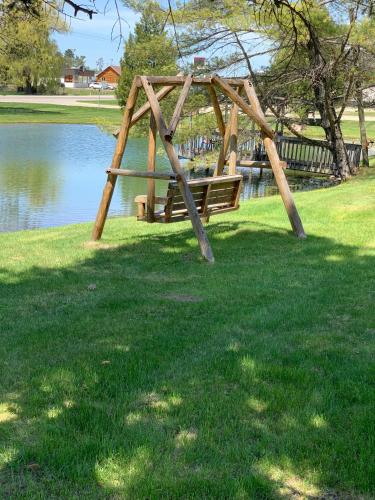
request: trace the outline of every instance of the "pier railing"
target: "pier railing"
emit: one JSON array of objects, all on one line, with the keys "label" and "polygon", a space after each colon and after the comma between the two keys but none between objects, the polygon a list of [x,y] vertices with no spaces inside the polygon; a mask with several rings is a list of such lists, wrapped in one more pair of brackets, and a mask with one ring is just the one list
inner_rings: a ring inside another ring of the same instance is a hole
[{"label": "pier railing", "polygon": [[[313,144],[309,144],[296,137],[278,136],[276,142],[276,144],[280,159],[286,161],[289,169],[292,169],[329,175],[333,173],[335,169],[335,165],[332,153],[327,146]],[[187,143],[180,146],[178,152],[180,156],[193,159],[196,156],[203,155],[208,152],[212,152],[221,145],[221,140],[217,138],[212,139],[207,137],[197,136]],[[238,146],[238,158],[244,160],[259,160],[263,161],[268,160],[263,144],[258,134],[252,134],[249,138]],[[359,167],[361,156],[361,144],[345,143],[350,161],[354,166]]]}]

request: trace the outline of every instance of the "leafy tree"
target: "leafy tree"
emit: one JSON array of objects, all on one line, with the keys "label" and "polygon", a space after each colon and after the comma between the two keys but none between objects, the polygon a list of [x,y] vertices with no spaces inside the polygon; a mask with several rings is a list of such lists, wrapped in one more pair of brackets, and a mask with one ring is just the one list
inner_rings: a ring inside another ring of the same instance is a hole
[{"label": "leafy tree", "polygon": [[75,49],[67,49],[64,53],[64,67],[66,68],[70,68],[84,66],[85,64],[85,56],[77,56],[75,53]]},{"label": "leafy tree", "polygon": [[[135,26],[134,34],[131,34],[125,44],[124,51],[124,55],[121,61],[121,76],[117,90],[117,97],[121,106],[125,105],[126,101],[133,79],[135,75],[149,74],[164,75],[173,75],[177,73],[177,51],[173,40],[164,29],[164,27],[157,4],[153,3],[148,3],[142,9],[142,13],[140,21]],[[172,104],[173,99],[169,96],[168,101],[162,101],[163,111],[168,114]]]},{"label": "leafy tree", "polygon": [[48,10],[40,9],[38,15],[16,9],[13,3],[5,2],[1,5],[0,18],[1,37],[0,42],[0,74],[4,83],[11,83],[22,87],[29,93],[39,90],[58,86],[62,67],[62,58],[55,43],[50,36],[52,29],[65,29],[64,25]]},{"label": "leafy tree", "polygon": [[96,64],[96,69],[99,74],[103,69],[104,67],[104,59],[101,57],[97,59]]},{"label": "leafy tree", "polygon": [[[241,75],[250,74],[260,96],[263,107],[270,107],[277,115],[276,102],[279,97],[287,97],[288,109],[302,116],[310,109],[319,111],[328,145],[334,157],[337,168],[336,175],[344,179],[354,173],[347,154],[341,129],[341,119],[347,103],[357,91],[374,77],[374,70],[364,77],[363,64],[365,57],[374,53],[374,2],[368,0],[186,0],[175,8],[173,17],[169,15],[168,20],[178,35],[180,49],[188,56],[198,53],[208,54],[212,71],[222,70],[231,71],[237,70]],[[254,72],[253,59],[261,54],[269,54],[272,63],[261,74]],[[280,117],[295,135],[304,137],[284,117]],[[137,0],[132,0],[132,4],[137,5]]]}]

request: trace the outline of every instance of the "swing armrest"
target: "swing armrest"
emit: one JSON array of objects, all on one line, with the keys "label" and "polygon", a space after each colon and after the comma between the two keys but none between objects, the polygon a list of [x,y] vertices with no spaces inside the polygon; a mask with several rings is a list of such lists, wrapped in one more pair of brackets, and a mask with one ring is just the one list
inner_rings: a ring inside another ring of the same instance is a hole
[{"label": "swing armrest", "polygon": [[[137,213],[138,217],[144,217],[145,215],[146,206],[147,202],[147,195],[137,195],[134,200],[135,203],[137,203],[138,209]],[[155,197],[155,204],[158,205],[166,205],[167,203],[168,198],[166,197]]]}]

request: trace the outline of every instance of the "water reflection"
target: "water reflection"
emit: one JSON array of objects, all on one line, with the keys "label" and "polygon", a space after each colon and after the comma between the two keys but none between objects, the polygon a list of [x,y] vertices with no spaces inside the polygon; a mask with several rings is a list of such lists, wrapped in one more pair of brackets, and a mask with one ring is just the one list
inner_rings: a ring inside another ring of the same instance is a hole
[{"label": "water reflection", "polygon": [[37,165],[31,165],[26,160],[22,166],[16,163],[8,163],[0,168],[0,226],[2,230],[9,231],[25,228],[40,226],[44,215],[44,210],[45,206],[58,204],[62,186],[63,179],[60,179],[52,164],[47,162],[42,162]]},{"label": "water reflection", "polygon": [[[0,231],[10,231],[40,227],[46,227],[94,220],[105,181],[105,170],[110,164],[115,144],[114,138],[93,125],[31,124],[19,124],[15,125],[0,125]],[[134,197],[147,192],[147,183],[144,179],[120,178],[113,196],[109,215],[132,215],[136,213]],[[259,170],[253,169],[244,184],[242,199],[273,194],[277,191],[271,172],[265,170],[261,175]],[[145,170],[147,165],[147,138],[129,139],[123,166],[136,170]],[[289,180],[292,190],[303,189],[311,189],[325,185],[327,181],[291,176]],[[161,171],[169,171],[171,166],[159,146],[157,158],[157,169]],[[167,182],[157,181],[156,186],[157,195],[166,194]],[[191,162],[185,162],[185,168],[191,168]]]}]

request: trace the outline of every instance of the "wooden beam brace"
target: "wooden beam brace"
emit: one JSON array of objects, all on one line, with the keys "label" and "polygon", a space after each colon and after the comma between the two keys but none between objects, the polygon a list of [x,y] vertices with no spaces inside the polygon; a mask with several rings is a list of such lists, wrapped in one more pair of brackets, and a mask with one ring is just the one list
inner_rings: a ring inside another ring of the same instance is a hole
[{"label": "wooden beam brace", "polygon": [[208,177],[193,179],[188,181],[188,185],[191,187],[195,187],[209,185],[225,184],[230,183],[234,181],[238,181],[242,180],[242,175],[238,174],[239,175],[227,175],[215,177]]},{"label": "wooden beam brace", "polygon": [[[145,104],[141,106],[133,116],[132,119],[131,123],[131,127],[135,125],[150,109],[150,105],[148,101]],[[165,97],[171,93],[176,87],[175,85],[170,85],[164,87],[157,92],[156,96],[158,100],[159,101],[160,101]],[[120,129],[116,130],[113,135],[117,138],[119,134]]]},{"label": "wooden beam brace", "polygon": [[175,150],[171,142],[167,141],[165,138],[167,128],[162,114],[160,106],[152,86],[146,77],[141,77],[142,84],[154,115],[159,134],[164,146],[173,170],[177,177],[177,182],[190,218],[193,228],[199,243],[202,255],[208,262],[213,263],[214,258],[210,244],[203,226],[195,204],[194,199],[187,182],[182,168]]},{"label": "wooden beam brace", "polygon": [[220,149],[217,166],[215,168],[214,175],[222,175],[226,161],[226,157],[230,143],[231,133],[231,127],[230,125],[232,121],[235,110],[233,105],[232,107],[226,128],[225,130],[225,134],[223,139],[223,143]]},{"label": "wooden beam brace", "polygon": [[178,100],[165,138],[167,141],[171,141],[174,134],[180,118],[184,104],[189,92],[191,86],[192,80],[192,75],[187,75],[185,82]]},{"label": "wooden beam brace", "polygon": [[[291,193],[285,174],[280,161],[276,146],[272,138],[270,137],[262,129],[262,135],[265,149],[269,158],[278,188],[288,215],[294,233],[300,238],[305,238],[306,236],[305,232]],[[261,117],[264,117],[258,98],[252,85],[248,81],[244,81],[244,89],[252,106]]]},{"label": "wooden beam brace", "polygon": [[[132,118],[138,94],[137,78],[134,78],[132,84],[127,101],[123,116],[123,119],[112,161],[111,168],[117,169],[120,168],[123,156],[126,146]],[[92,234],[92,239],[97,240],[101,238],[102,233],[107,216],[117,178],[118,177],[110,173],[108,175],[106,184],[104,188],[101,202],[98,211]]]},{"label": "wooden beam brace", "polygon": [[[159,85],[161,84],[166,85],[183,85],[185,82],[186,76],[180,75],[175,76],[146,76],[147,80],[152,84]],[[204,77],[194,76],[192,80],[192,85],[211,85],[212,83],[213,77]],[[223,78],[222,80],[228,83],[228,85],[234,85],[242,87],[243,85],[243,79],[239,78]]]},{"label": "wooden beam brace", "polygon": [[112,175],[119,176],[117,175],[124,176],[143,178],[152,179],[166,180],[170,181],[172,180],[176,180],[177,176],[173,173],[169,174],[147,171],[136,171],[138,170],[121,169],[123,168],[117,169],[110,168],[105,171]]},{"label": "wooden beam brace", "polygon": [[214,87],[212,85],[208,86],[208,91],[210,95],[213,108],[215,113],[218,126],[221,136],[224,137],[225,135],[225,125],[220,106],[217,97]]},{"label": "wooden beam brace", "polygon": [[[231,87],[225,80],[216,75],[211,80],[222,89],[223,93],[229,97],[235,104],[256,123],[264,134],[273,140],[274,135],[273,131],[268,124],[263,114],[261,116],[258,110],[252,105],[248,105],[238,92]],[[244,80],[242,84],[244,86]]]}]

